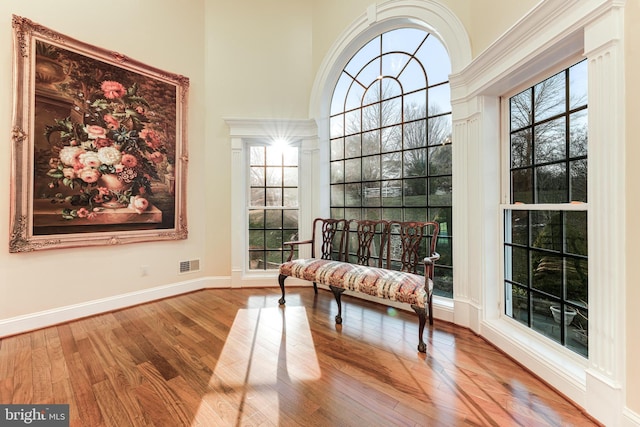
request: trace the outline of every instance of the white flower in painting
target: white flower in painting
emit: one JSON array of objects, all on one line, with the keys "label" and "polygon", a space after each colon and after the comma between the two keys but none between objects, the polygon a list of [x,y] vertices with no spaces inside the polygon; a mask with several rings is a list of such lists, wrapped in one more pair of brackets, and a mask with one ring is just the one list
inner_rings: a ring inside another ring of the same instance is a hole
[{"label": "white flower in painting", "polygon": [[97,155],[102,163],[108,165],[112,165],[119,164],[121,160],[122,156],[121,152],[116,148],[112,146],[104,147],[99,149]]},{"label": "white flower in painting", "polygon": [[84,152],[80,147],[74,146],[64,146],[60,151],[59,157],[62,163],[67,166],[74,166],[78,160],[79,155]]},{"label": "white flower in painting", "polygon": [[78,158],[81,164],[87,167],[98,168],[102,163],[102,162],[97,153],[93,151],[90,151],[80,154]]}]

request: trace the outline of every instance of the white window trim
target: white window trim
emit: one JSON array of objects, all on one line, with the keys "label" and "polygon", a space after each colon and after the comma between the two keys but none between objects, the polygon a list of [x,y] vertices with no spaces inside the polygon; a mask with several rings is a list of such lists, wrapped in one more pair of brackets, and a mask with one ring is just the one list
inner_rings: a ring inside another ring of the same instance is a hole
[{"label": "white window trim", "polygon": [[311,225],[315,210],[314,203],[316,191],[314,187],[315,177],[314,164],[317,160],[317,128],[313,120],[249,119],[228,118],[224,120],[229,127],[231,142],[231,253],[232,262],[231,283],[232,288],[272,285],[277,286],[277,271],[248,270],[248,220],[247,216],[248,196],[247,186],[248,168],[246,159],[247,143],[257,140],[285,139],[299,144],[299,219],[299,236],[311,236]]},{"label": "white window trim", "polygon": [[[477,58],[462,72],[451,79],[452,87],[459,87],[459,96],[453,98],[454,108],[454,212],[477,212],[473,217],[460,218],[464,228],[471,231],[463,257],[467,267],[456,264],[457,272],[467,276],[457,281],[455,304],[457,324],[459,310],[467,325],[492,342],[585,409],[592,416],[607,425],[621,425],[624,412],[625,347],[624,337],[626,266],[624,238],[625,211],[624,130],[624,1],[612,0],[543,1]],[[568,350],[545,342],[543,338],[501,317],[502,267],[503,237],[500,181],[500,132],[496,125],[501,120],[499,97],[513,89],[515,85],[531,80],[575,54],[588,58],[588,103],[589,143],[588,210],[590,348],[588,361]],[[607,223],[607,229],[595,226]]]}]

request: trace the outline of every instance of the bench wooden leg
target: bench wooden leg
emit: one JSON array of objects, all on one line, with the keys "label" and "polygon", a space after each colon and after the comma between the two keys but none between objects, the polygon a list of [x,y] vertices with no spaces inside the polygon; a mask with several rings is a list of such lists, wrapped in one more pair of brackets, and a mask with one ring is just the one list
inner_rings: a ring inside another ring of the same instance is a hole
[{"label": "bench wooden leg", "polygon": [[335,318],[336,324],[341,324],[342,322],[341,311],[341,294],[346,290],[342,288],[329,285],[330,288],[336,300],[338,307],[338,313]]},{"label": "bench wooden leg", "polygon": [[280,274],[278,278],[278,281],[281,289],[282,295],[282,296],[278,301],[280,305],[284,305],[286,301],[285,300],[285,289],[284,282],[285,280],[288,276]]},{"label": "bench wooden leg", "polygon": [[430,294],[428,298],[428,312],[429,324],[432,325],[433,325],[433,314],[432,303],[433,299],[432,298],[432,294]]},{"label": "bench wooden leg", "polygon": [[417,305],[413,305],[411,306],[417,314],[419,319],[419,338],[418,351],[426,354],[426,345],[423,340],[423,333],[426,322],[426,312],[425,308],[416,306]]}]

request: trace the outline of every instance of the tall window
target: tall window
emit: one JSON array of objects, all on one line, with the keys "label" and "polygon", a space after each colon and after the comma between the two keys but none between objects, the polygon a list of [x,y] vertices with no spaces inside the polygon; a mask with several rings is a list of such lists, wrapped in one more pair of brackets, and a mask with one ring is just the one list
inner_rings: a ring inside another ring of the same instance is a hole
[{"label": "tall window", "polygon": [[435,275],[435,294],[452,298],[452,165],[451,142],[452,127],[449,80],[450,62],[447,52],[440,41],[432,35],[419,29],[404,28],[387,32],[373,39],[358,51],[345,67],[336,85],[332,98],[330,128],[330,154],[331,216],[335,218],[439,221],[441,229],[437,249],[441,256]]},{"label": "tall window", "polygon": [[587,63],[583,61],[513,96],[508,99],[510,147],[509,184],[508,182],[510,204],[504,208],[505,230],[505,314],[525,325],[581,355],[588,356],[588,289],[587,242]]},{"label": "tall window", "polygon": [[249,174],[248,180],[250,193],[248,210],[249,228],[249,270],[264,270],[277,269],[288,255],[283,249],[283,243],[297,238],[298,230],[298,148],[291,146],[254,144],[249,146],[248,154]]}]

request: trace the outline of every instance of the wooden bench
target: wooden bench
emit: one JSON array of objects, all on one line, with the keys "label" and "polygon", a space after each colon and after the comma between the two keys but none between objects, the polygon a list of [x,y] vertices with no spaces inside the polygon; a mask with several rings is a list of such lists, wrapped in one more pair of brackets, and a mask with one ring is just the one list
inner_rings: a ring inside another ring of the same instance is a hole
[{"label": "wooden bench", "polygon": [[[313,224],[312,238],[308,240],[285,242],[291,248],[288,260],[280,266],[278,279],[282,294],[279,304],[285,304],[285,278],[293,277],[313,282],[314,290],[317,294],[317,282],[328,286],[334,295],[338,306],[338,313],[335,318],[337,324],[342,324],[342,311],[341,296],[343,292],[361,293],[378,298],[409,304],[419,317],[418,351],[426,353],[426,345],[423,340],[423,332],[428,314],[429,323],[433,325],[432,301],[434,266],[439,257],[435,250],[440,225],[435,222],[405,222],[378,220],[353,220],[316,218]],[[311,259],[293,259],[299,245],[311,245]],[[418,266],[424,266],[423,275],[418,274]],[[316,257],[318,249],[321,256]]]}]

